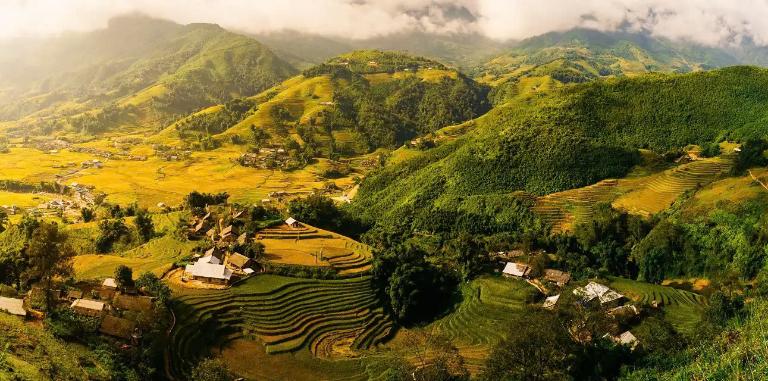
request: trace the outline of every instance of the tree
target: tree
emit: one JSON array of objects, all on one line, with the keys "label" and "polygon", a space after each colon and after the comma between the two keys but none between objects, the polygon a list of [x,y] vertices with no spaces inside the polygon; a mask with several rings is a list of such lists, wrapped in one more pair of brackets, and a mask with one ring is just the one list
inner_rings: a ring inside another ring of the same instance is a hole
[{"label": "tree", "polygon": [[251,138],[251,142],[256,149],[261,149],[264,145],[271,137],[265,130],[261,128],[257,128],[254,124],[250,126]]},{"label": "tree", "polygon": [[154,273],[148,271],[141,274],[135,283],[137,287],[157,298],[157,302],[160,304],[165,304],[170,300],[171,292],[169,287],[157,277]]},{"label": "tree", "polygon": [[6,230],[9,220],[8,214],[7,213],[4,209],[0,208],[0,233]]},{"label": "tree", "polygon": [[17,226],[12,226],[0,234],[0,283],[7,284],[15,284],[17,289],[21,289],[21,275],[26,271],[28,264],[26,253],[27,244],[27,240],[22,229]]},{"label": "tree", "polygon": [[288,205],[288,210],[292,217],[298,220],[312,225],[330,229],[337,229],[341,224],[342,214],[331,199],[319,194],[314,194],[304,198],[291,200]]},{"label": "tree", "polygon": [[92,222],[95,217],[95,213],[92,209],[85,207],[84,206],[81,210],[81,216],[84,222]]},{"label": "tree", "polygon": [[404,336],[405,347],[408,348],[410,357],[415,358],[416,366],[412,379],[419,381],[448,381],[469,380],[469,375],[463,358],[448,337],[427,329],[408,330]]},{"label": "tree", "polygon": [[111,220],[104,220],[99,223],[99,234],[95,241],[97,250],[102,253],[110,252],[114,243],[123,237],[128,235],[129,231],[122,218]]},{"label": "tree", "polygon": [[[71,275],[73,270],[71,261],[75,254],[75,252],[69,243],[66,233],[55,223],[41,222],[39,226],[32,235],[27,252],[29,263],[27,274],[28,279],[39,281],[46,291],[50,290],[54,277],[65,277]],[[50,295],[47,291],[45,301],[46,305],[46,309],[50,309],[51,302]]]},{"label": "tree", "polygon": [[138,210],[136,214],[135,223],[139,237],[141,238],[144,243],[150,240],[154,234],[154,225],[151,216],[147,210],[142,208]]},{"label": "tree", "polygon": [[529,311],[528,313],[519,315],[516,320],[509,324],[506,337],[494,347],[486,363],[486,368],[481,378],[482,380],[516,381],[520,380],[529,381],[556,380],[567,379],[569,361],[568,357],[572,350],[573,344],[566,329],[554,314],[538,311]]},{"label": "tree", "polygon": [[131,268],[125,265],[121,265],[116,268],[114,275],[114,278],[119,288],[131,287],[134,284],[133,279],[133,272]]},{"label": "tree", "polygon": [[219,359],[209,359],[202,360],[193,370],[191,379],[197,381],[232,381],[235,377],[228,369],[223,361]]}]

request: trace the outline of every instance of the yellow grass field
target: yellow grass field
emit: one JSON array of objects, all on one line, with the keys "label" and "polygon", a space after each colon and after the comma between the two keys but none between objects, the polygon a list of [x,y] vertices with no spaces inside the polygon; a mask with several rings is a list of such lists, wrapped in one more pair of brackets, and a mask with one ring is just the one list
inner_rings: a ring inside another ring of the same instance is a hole
[{"label": "yellow grass field", "polygon": [[267,259],[273,263],[311,266],[332,267],[336,268],[345,274],[361,272],[370,269],[371,248],[352,239],[329,231],[305,225],[306,229],[297,230],[291,229],[284,225],[279,227],[262,230],[259,234],[260,238],[258,241],[265,245]]},{"label": "yellow grass field", "polygon": [[[179,204],[185,195],[194,190],[205,192],[229,192],[232,202],[249,203],[257,202],[273,191],[284,191],[293,193],[308,192],[322,188],[325,181],[316,175],[329,165],[327,160],[319,159],[317,163],[300,170],[289,172],[242,167],[235,161],[243,151],[238,146],[226,146],[215,151],[194,152],[189,160],[169,162],[157,157],[151,157],[146,161],[111,160],[101,159],[104,163],[103,168],[80,169],[79,164],[84,161],[94,159],[93,154],[75,153],[63,150],[53,155],[31,148],[13,148],[0,163],[0,180],[16,180],[32,183],[57,180],[56,174],[65,174],[74,170],[78,172],[59,180],[65,184],[76,183],[94,186],[97,191],[107,194],[106,202],[125,204],[137,202],[144,207],[154,208],[160,201],[170,206]],[[18,194],[0,193],[0,205],[11,205],[20,201]],[[333,180],[340,187],[350,186],[353,180],[349,177]],[[75,162],[77,167],[65,169],[53,167],[64,165]]]}]

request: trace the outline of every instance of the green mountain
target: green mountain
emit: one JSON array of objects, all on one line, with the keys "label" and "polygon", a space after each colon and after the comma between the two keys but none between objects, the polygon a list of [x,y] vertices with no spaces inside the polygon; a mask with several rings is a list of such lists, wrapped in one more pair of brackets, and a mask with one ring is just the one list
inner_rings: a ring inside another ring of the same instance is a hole
[{"label": "green mountain", "polygon": [[350,156],[369,152],[377,148],[394,148],[417,136],[433,132],[442,127],[474,118],[488,111],[487,88],[460,73],[432,60],[396,52],[367,50],[343,54],[306,70],[301,74],[246,100],[239,112],[234,112],[232,107],[222,107],[205,111],[180,120],[171,127],[179,136],[188,137],[209,134],[231,137],[235,135],[245,138],[255,129],[265,131],[274,145],[293,140],[323,156]]},{"label": "green mountain", "polygon": [[18,100],[4,103],[0,110],[0,119],[27,121],[25,128],[41,128],[83,130],[93,133],[121,126],[154,127],[164,124],[167,118],[238,97],[253,95],[296,73],[294,68],[253,39],[229,32],[215,25],[205,24],[182,25],[135,15],[112,19],[107,29],[43,40],[10,42],[0,50],[0,82],[6,97]]},{"label": "green mountain", "polygon": [[550,76],[562,83],[579,83],[602,77],[619,76],[631,76],[651,72],[672,72],[683,73],[733,65],[746,62],[733,52],[722,48],[711,48],[688,43],[675,42],[641,33],[617,32],[604,32],[588,29],[574,29],[563,32],[551,32],[518,42],[507,52],[473,69],[473,75],[487,82],[499,84],[511,79],[516,80],[526,77]]},{"label": "green mountain", "polygon": [[[437,147],[416,152],[403,150],[392,155],[393,164],[366,178],[352,207],[359,215],[386,228],[439,232],[469,221],[474,226],[490,218],[485,227],[492,230],[496,224],[503,224],[501,211],[512,205],[509,199],[519,192],[542,195],[592,184],[602,179],[623,177],[641,160],[639,148],[662,153],[692,144],[704,145],[724,140],[741,140],[765,136],[768,130],[763,122],[768,101],[763,90],[768,83],[768,71],[751,67],[734,67],[715,71],[682,75],[660,74],[592,82],[568,87],[522,101],[511,102],[493,109],[487,114],[461,126],[446,129],[435,141]],[[451,133],[459,127],[470,132],[455,137]]]}]

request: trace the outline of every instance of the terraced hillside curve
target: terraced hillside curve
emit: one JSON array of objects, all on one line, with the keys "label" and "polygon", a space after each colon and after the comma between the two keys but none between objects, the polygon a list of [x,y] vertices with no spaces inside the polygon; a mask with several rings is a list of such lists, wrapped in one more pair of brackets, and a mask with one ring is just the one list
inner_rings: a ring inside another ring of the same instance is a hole
[{"label": "terraced hillside curve", "polygon": [[248,280],[227,290],[189,290],[175,300],[174,309],[177,319],[177,323],[170,337],[172,373],[182,375],[193,365],[195,360],[206,355],[208,350],[238,339],[253,339],[263,344],[269,354],[309,351],[316,357],[331,358],[342,356],[360,349],[367,349],[387,339],[392,329],[392,323],[382,309],[381,304],[371,286],[369,276],[342,280],[315,280],[263,275]]}]

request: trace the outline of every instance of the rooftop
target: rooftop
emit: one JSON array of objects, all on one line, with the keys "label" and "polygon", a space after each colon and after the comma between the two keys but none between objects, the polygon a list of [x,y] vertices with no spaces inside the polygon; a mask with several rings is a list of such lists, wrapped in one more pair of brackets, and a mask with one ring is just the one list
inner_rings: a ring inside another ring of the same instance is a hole
[{"label": "rooftop", "polygon": [[77,299],[71,304],[70,308],[80,308],[93,310],[98,311],[102,311],[105,307],[105,303],[98,301],[86,299]]},{"label": "rooftop", "polygon": [[0,311],[4,311],[13,315],[24,316],[26,315],[26,311],[23,306],[23,299],[17,299],[4,297],[0,297]]},{"label": "rooftop", "polygon": [[504,274],[515,276],[522,277],[526,276],[530,270],[529,266],[525,264],[511,262],[507,262],[503,271]]}]

